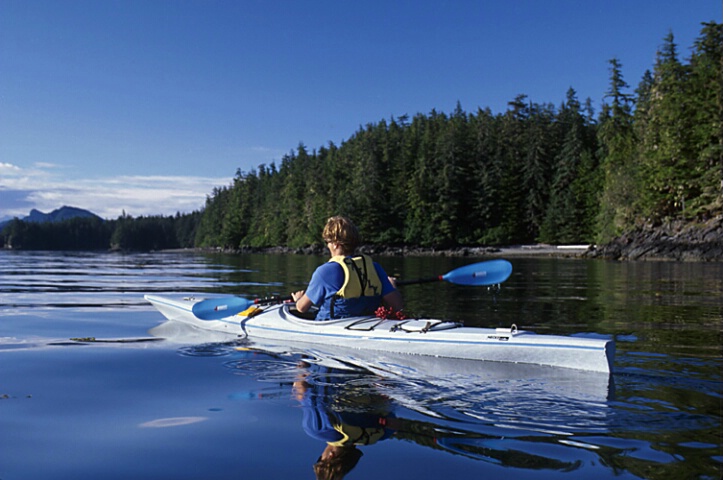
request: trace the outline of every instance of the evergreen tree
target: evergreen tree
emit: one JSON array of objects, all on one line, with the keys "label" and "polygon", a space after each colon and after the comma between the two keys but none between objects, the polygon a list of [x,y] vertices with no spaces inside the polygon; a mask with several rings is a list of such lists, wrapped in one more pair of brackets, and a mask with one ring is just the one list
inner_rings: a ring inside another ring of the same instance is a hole
[{"label": "evergreen tree", "polygon": [[469,211],[464,218],[471,231],[470,237],[466,243],[494,243],[495,239],[494,232],[502,223],[502,213],[500,207],[500,200],[504,194],[501,183],[503,168],[501,159],[497,154],[501,149],[501,121],[491,113],[490,109],[480,110],[470,119],[471,129],[471,170],[470,174],[472,186],[468,191]]},{"label": "evergreen tree", "polygon": [[597,166],[595,161],[593,137],[588,131],[590,127],[586,124],[591,115],[585,115],[574,90],[570,89],[567,94],[567,98],[558,116],[558,123],[564,135],[563,141],[554,160],[554,175],[551,188],[550,200],[540,234],[540,241],[554,243],[572,243],[592,240],[594,226],[589,219],[597,214],[597,192],[593,185],[594,180],[593,176]]},{"label": "evergreen tree", "polygon": [[723,24],[711,22],[703,24],[701,35],[695,42],[693,55],[690,60],[690,83],[688,103],[690,107],[689,111],[692,118],[691,138],[692,148],[695,155],[694,165],[699,175],[699,183],[700,197],[690,200],[689,205],[692,214],[706,214],[723,211],[723,120],[723,56]]},{"label": "evergreen tree", "polygon": [[691,138],[692,122],[693,117],[689,114],[687,106],[689,94],[686,80],[687,74],[686,68],[679,61],[672,33],[666,36],[662,49],[658,52],[653,74],[653,80],[647,93],[646,108],[638,116],[636,123],[643,122],[645,128],[638,129],[645,133],[641,139],[642,183],[646,187],[641,193],[642,201],[638,203],[642,216],[649,218],[668,217],[683,213],[686,201],[699,196],[700,192],[695,169]]},{"label": "evergreen tree", "polygon": [[384,191],[383,196],[379,197],[379,201],[383,204],[383,211],[380,227],[376,237],[377,242],[390,245],[403,243],[404,219],[406,212],[407,199],[405,194],[408,168],[408,159],[405,153],[405,139],[408,130],[407,117],[403,116],[396,120],[392,118],[385,136],[382,151],[382,161],[385,166]]},{"label": "evergreen tree", "polygon": [[526,131],[530,118],[530,110],[526,95],[518,95],[514,101],[508,103],[509,108],[501,120],[501,133],[497,151],[494,155],[499,163],[500,196],[496,200],[499,205],[499,224],[487,230],[483,238],[483,243],[496,244],[504,244],[519,243],[526,235],[527,229],[524,223],[526,219],[524,204],[526,197],[524,177],[524,171],[526,148]]},{"label": "evergreen tree", "polygon": [[635,210],[639,189],[636,150],[636,141],[633,129],[633,116],[632,109],[634,102],[633,97],[624,91],[629,87],[623,78],[620,61],[613,58],[610,62],[610,87],[606,94],[606,99],[610,99],[610,103],[604,103],[600,116],[598,132],[602,173],[602,188],[600,212],[598,219],[598,243],[604,243],[619,235],[634,224]]},{"label": "evergreen tree", "polygon": [[555,112],[552,106],[531,104],[530,109],[530,114],[524,137],[524,147],[525,151],[522,177],[524,194],[522,207],[524,214],[524,237],[519,240],[525,243],[533,242],[539,235],[549,200],[550,185],[552,178],[553,158],[559,147],[556,132],[557,128],[554,122]]}]

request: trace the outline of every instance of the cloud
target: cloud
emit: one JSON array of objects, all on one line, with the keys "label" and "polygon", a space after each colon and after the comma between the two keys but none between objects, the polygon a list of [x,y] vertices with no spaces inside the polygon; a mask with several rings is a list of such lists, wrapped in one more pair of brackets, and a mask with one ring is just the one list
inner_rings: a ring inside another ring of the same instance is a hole
[{"label": "cloud", "polygon": [[129,176],[69,179],[49,171],[54,165],[37,164],[31,169],[25,169],[3,162],[0,166],[0,218],[26,216],[33,207],[46,213],[66,205],[90,210],[103,218],[112,219],[119,217],[123,212],[131,216],[171,215],[199,210],[204,206],[207,195],[211,194],[214,188],[231,185],[232,177],[172,176]]},{"label": "cloud", "polygon": [[0,162],[0,173],[5,174],[12,174],[21,170],[18,166],[8,163],[4,162]]},{"label": "cloud", "polygon": [[37,162],[33,165],[38,169],[51,168],[62,168],[61,165],[45,162]]}]

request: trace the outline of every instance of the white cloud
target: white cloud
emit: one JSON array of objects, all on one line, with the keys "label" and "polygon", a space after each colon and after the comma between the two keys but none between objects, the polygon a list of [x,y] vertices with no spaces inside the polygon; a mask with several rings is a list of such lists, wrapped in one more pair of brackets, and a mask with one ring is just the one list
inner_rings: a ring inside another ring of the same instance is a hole
[{"label": "white cloud", "polygon": [[[98,178],[70,179],[48,172],[38,164],[30,171],[8,164],[0,164],[0,174],[10,170],[12,175],[0,175],[0,218],[27,215],[32,207],[46,213],[66,205],[90,210],[103,218],[112,219],[117,218],[124,212],[135,217],[153,215],[173,215],[178,212],[187,213],[200,209],[204,206],[207,195],[211,194],[214,188],[231,185],[232,177],[170,176],[129,176]],[[55,168],[46,164],[44,168]]]},{"label": "white cloud", "polygon": [[20,167],[17,166],[9,163],[4,162],[0,162],[0,173],[3,174],[13,174],[13,173],[21,171]]},{"label": "white cloud", "polygon": [[46,162],[37,162],[33,165],[38,169],[51,168],[61,168],[61,166],[57,164]]}]

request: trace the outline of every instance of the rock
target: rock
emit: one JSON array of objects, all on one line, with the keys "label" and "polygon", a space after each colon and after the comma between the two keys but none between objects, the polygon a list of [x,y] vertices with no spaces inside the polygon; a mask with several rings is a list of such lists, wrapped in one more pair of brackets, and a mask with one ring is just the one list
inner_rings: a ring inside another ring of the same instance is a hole
[{"label": "rock", "polygon": [[661,225],[648,225],[634,229],[609,243],[587,251],[585,256],[589,258],[603,258],[621,260],[666,260],[689,261],[723,261],[723,214],[703,223],[693,223],[685,224],[680,221],[668,222]]}]

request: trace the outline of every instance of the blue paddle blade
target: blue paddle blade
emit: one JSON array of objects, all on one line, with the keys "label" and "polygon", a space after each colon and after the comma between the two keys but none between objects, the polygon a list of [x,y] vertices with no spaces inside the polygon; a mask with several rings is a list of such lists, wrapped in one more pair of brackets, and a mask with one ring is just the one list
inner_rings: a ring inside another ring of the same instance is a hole
[{"label": "blue paddle blade", "polygon": [[252,300],[248,300],[242,297],[234,296],[216,298],[204,300],[197,303],[192,307],[192,313],[198,318],[202,320],[216,320],[232,316],[244,311],[256,303]]},{"label": "blue paddle blade", "polygon": [[455,269],[442,276],[442,280],[448,281],[455,284],[479,286],[482,285],[492,285],[504,282],[510,275],[512,271],[512,266],[510,262],[502,259],[494,260],[477,263]]}]

